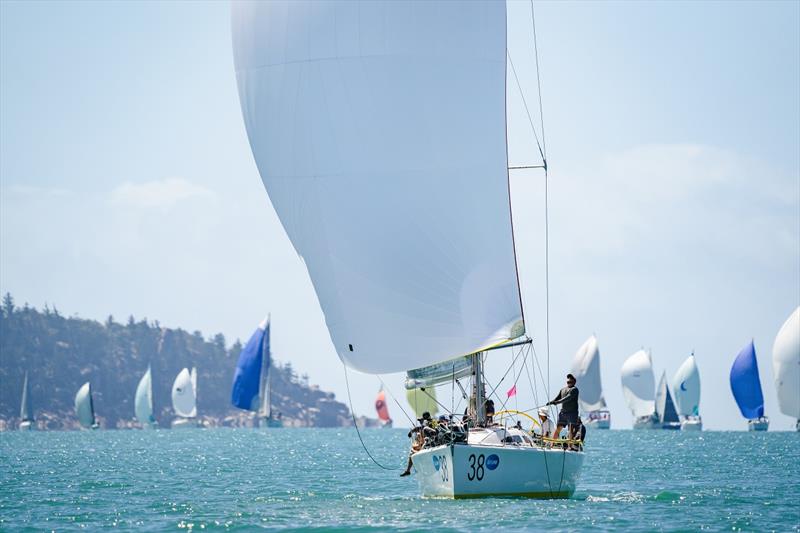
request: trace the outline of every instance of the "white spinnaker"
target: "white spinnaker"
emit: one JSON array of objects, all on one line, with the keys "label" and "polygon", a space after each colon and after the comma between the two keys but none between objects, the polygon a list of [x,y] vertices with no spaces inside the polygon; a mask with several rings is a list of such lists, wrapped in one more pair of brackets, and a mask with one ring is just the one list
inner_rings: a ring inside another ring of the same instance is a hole
[{"label": "white spinnaker", "polygon": [[775,383],[778,399],[779,408],[782,413],[795,419],[800,419],[800,307],[798,307],[785,322],[776,336],[773,347],[773,371],[775,378]]},{"label": "white spinnaker", "polygon": [[652,366],[651,356],[642,349],[629,357],[624,363],[621,370],[621,377],[624,396],[629,407],[635,417],[647,416],[655,412],[655,381]]},{"label": "white spinnaker", "polygon": [[690,355],[681,365],[674,376],[672,382],[672,390],[674,395],[677,413],[682,416],[695,416],[699,415],[699,405],[701,392],[700,377],[699,372],[694,355]]},{"label": "white spinnaker", "polygon": [[506,2],[356,2],[332,0],[323,2],[239,1],[232,3],[233,50],[242,111],[252,150],[269,197],[294,247],[306,264],[337,353],[349,366],[372,374],[426,367],[524,334],[512,234],[507,167],[505,96],[506,68]]},{"label": "white spinnaker", "polygon": [[183,368],[177,376],[173,384],[172,391],[172,398],[173,408],[176,414],[183,417],[196,417],[196,403],[195,392],[191,373],[187,368]]},{"label": "white spinnaker", "polygon": [[607,407],[602,392],[599,351],[596,337],[592,335],[577,351],[573,359],[572,372],[576,379],[579,392],[579,402],[582,410],[586,412],[595,411]]},{"label": "white spinnaker", "polygon": [[76,414],[81,425],[86,428],[90,427],[95,423],[91,394],[91,387],[89,382],[86,382],[78,391],[74,400]]},{"label": "white spinnaker", "polygon": [[136,418],[140,423],[145,425],[151,423],[153,414],[152,385],[151,370],[150,366],[142,377],[137,387],[135,395],[134,410]]}]

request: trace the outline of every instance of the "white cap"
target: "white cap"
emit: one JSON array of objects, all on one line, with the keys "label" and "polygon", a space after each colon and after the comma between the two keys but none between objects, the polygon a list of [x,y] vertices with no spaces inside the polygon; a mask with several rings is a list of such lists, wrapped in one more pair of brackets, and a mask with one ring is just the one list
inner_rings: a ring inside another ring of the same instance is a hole
[{"label": "white cap", "polygon": [[540,416],[549,416],[548,410],[546,408],[542,407],[543,408],[540,408],[538,412]]}]

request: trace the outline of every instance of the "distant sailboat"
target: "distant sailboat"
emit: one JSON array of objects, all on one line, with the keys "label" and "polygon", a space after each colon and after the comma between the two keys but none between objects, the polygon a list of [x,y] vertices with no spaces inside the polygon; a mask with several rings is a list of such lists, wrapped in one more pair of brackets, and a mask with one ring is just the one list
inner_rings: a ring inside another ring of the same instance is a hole
[{"label": "distant sailboat", "polygon": [[702,419],[699,414],[699,406],[701,390],[699,372],[694,354],[692,354],[684,361],[677,371],[673,379],[673,389],[679,416],[681,417],[680,428],[683,430],[702,430]]},{"label": "distant sailboat", "polygon": [[233,382],[231,396],[231,402],[235,407],[257,413],[260,427],[282,427],[280,414],[274,416],[272,412],[271,399],[271,379],[270,320],[268,316],[259,325],[241,352],[238,360]]},{"label": "distant sailboat", "polygon": [[28,372],[26,371],[24,378],[22,395],[20,413],[20,421],[19,430],[30,430],[34,429],[34,421],[28,382]]},{"label": "distant sailboat", "polygon": [[140,423],[143,429],[153,428],[156,422],[153,413],[152,378],[150,365],[140,380],[135,393],[134,410],[137,421]]},{"label": "distant sailboat", "polygon": [[82,427],[88,429],[97,429],[99,425],[96,420],[90,382],[86,382],[78,391],[75,397],[75,412]]},{"label": "distant sailboat", "polygon": [[798,307],[785,322],[776,336],[773,347],[773,371],[780,412],[796,420],[796,430],[800,432],[800,307]]},{"label": "distant sailboat", "polygon": [[576,379],[580,394],[579,398],[580,408],[584,412],[583,423],[588,427],[599,429],[609,429],[611,418],[603,396],[600,367],[600,356],[596,337],[592,335],[578,350],[573,359],[572,372]]},{"label": "distant sailboat", "polygon": [[769,424],[769,419],[764,414],[764,399],[761,386],[754,342],[752,341],[741,350],[735,359],[730,372],[730,384],[732,392],[742,415],[747,421],[749,431],[767,431]]},{"label": "distant sailboat", "polygon": [[673,429],[677,430],[681,428],[679,416],[674,403],[666,375],[666,372],[663,372],[656,391],[655,400],[655,416],[657,420],[655,428],[666,429]]},{"label": "distant sailboat", "polygon": [[653,372],[651,355],[643,350],[639,350],[628,358],[623,364],[621,371],[621,376],[623,391],[626,401],[634,417],[633,429],[653,429],[658,427],[658,419],[655,414],[655,381]]},{"label": "distant sailboat", "polygon": [[376,398],[375,404],[375,408],[378,416],[382,423],[382,427],[387,428],[392,428],[393,422],[389,415],[388,408],[386,402],[386,394],[382,387],[381,388]]},{"label": "distant sailboat", "polygon": [[173,408],[178,417],[172,421],[172,429],[196,427],[197,423],[196,390],[197,386],[196,369],[192,368],[191,373],[187,368],[183,368],[177,376],[173,384],[172,391],[172,398]]}]

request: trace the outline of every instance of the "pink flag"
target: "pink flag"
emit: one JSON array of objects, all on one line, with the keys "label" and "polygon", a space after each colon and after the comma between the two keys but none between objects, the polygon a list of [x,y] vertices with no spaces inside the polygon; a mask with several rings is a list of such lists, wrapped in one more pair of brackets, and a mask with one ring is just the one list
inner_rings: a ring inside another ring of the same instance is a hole
[{"label": "pink flag", "polygon": [[509,397],[509,398],[516,395],[517,391],[516,386],[515,384],[512,388],[507,391],[507,397]]}]

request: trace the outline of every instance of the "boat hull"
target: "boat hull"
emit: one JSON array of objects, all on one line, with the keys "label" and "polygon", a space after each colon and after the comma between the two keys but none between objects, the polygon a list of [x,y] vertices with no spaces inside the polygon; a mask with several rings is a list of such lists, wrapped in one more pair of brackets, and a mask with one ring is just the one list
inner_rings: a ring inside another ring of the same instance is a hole
[{"label": "boat hull", "polygon": [[769,426],[769,421],[766,417],[758,419],[751,419],[747,421],[748,431],[767,431]]},{"label": "boat hull", "polygon": [[171,426],[172,429],[186,429],[195,428],[199,427],[198,423],[195,419],[185,418],[177,418],[172,421]]},{"label": "boat hull", "polygon": [[633,430],[643,430],[662,429],[662,426],[656,418],[651,416],[652,417],[640,417],[634,420],[633,425]]},{"label": "boat hull", "polygon": [[19,430],[24,431],[30,431],[34,429],[33,423],[28,420],[24,420],[26,421],[21,422],[19,426]]},{"label": "boat hull", "polygon": [[491,446],[464,444],[454,444],[425,449],[412,455],[412,459],[423,497],[462,498],[497,497],[568,498],[574,493],[584,457],[583,452],[525,446]]},{"label": "boat hull", "polygon": [[589,429],[610,429],[610,419],[602,420],[597,419],[593,420],[585,421],[584,425]]},{"label": "boat hull", "polygon": [[258,427],[263,428],[282,428],[283,424],[281,420],[276,418],[268,417],[260,417],[258,423]]},{"label": "boat hull", "polygon": [[680,425],[680,429],[683,431],[702,431],[703,427],[702,419],[699,417],[691,417],[683,420]]}]

